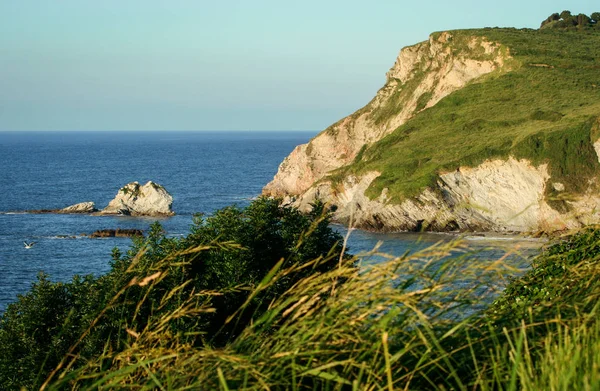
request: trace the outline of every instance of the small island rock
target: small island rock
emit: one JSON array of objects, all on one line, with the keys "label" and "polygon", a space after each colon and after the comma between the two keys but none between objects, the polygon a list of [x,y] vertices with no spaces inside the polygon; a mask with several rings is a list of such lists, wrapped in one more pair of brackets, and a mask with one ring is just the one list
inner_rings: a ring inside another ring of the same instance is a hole
[{"label": "small island rock", "polygon": [[174,215],[172,208],[173,197],[168,193],[164,187],[156,183],[150,181],[142,186],[137,182],[133,182],[126,185],[120,189],[115,197],[99,214],[117,214],[137,216],[170,216]]},{"label": "small island rock", "polygon": [[95,203],[93,202],[81,202],[83,203],[78,203],[59,210],[58,213],[71,214],[82,213],[92,213],[98,211],[95,207]]}]

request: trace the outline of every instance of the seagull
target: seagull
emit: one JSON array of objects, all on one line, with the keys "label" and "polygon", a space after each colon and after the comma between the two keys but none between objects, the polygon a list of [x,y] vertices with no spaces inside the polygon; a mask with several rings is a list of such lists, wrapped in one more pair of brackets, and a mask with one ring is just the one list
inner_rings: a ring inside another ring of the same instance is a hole
[{"label": "seagull", "polygon": [[24,245],[26,249],[29,249],[33,247],[33,245],[37,242],[29,242],[31,243],[24,242]]}]

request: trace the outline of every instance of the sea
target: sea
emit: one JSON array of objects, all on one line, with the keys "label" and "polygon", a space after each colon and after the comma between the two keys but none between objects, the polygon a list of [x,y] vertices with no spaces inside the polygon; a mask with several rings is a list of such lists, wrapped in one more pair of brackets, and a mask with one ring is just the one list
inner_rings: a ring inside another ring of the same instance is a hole
[{"label": "sea", "polygon": [[[195,213],[211,214],[217,209],[234,204],[243,207],[260,195],[262,187],[272,179],[282,161],[297,145],[308,142],[317,133],[308,131],[201,131],[106,132],[40,131],[36,132],[0,132],[0,314],[21,294],[25,294],[42,271],[55,281],[68,281],[75,275],[100,275],[108,271],[112,248],[128,249],[132,241],[127,238],[111,238],[93,239],[82,236],[98,230],[123,228],[147,230],[155,218],[27,213],[28,210],[59,209],[80,202],[93,201],[99,209],[105,207],[123,185],[135,181],[143,184],[151,180],[164,186],[173,196],[174,217],[158,219],[169,236],[185,236],[189,231]],[[438,243],[457,239],[456,235],[423,233],[374,233],[357,230],[349,232],[343,225],[332,226],[348,238],[348,248],[353,253],[367,253],[377,245],[381,253],[400,255]],[[510,258],[515,267],[525,268],[542,245],[540,241],[515,237],[467,235],[462,238],[471,243],[481,259],[490,260],[502,258],[517,243],[521,249],[517,257],[513,253]],[[371,257],[370,262],[384,262],[385,258]],[[25,248],[24,241],[36,243],[32,248]]]}]

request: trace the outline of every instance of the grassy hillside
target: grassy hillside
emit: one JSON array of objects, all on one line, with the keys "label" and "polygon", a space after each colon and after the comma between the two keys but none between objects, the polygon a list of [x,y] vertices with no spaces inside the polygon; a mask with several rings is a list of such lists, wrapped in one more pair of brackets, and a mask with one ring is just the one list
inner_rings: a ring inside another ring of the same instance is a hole
[{"label": "grassy hillside", "polygon": [[[455,170],[458,166],[476,166],[487,159],[508,157],[527,158],[537,164],[547,162],[553,180],[565,184],[565,190],[572,193],[583,191],[588,179],[596,175],[600,169],[591,141],[592,133],[597,132],[597,120],[600,116],[600,33],[597,29],[581,31],[510,29],[453,30],[454,42],[462,42],[466,36],[482,36],[508,47],[513,58],[510,71],[498,70],[449,95],[433,107],[421,112],[388,136],[367,148],[358,155],[353,164],[333,172],[330,178],[336,181],[351,173],[358,174],[375,170],[382,172],[368,191],[369,197],[377,197],[386,186],[395,202],[417,194],[425,187],[433,185],[438,172]],[[378,121],[384,120],[374,113]],[[385,112],[388,117],[394,112]]]}]

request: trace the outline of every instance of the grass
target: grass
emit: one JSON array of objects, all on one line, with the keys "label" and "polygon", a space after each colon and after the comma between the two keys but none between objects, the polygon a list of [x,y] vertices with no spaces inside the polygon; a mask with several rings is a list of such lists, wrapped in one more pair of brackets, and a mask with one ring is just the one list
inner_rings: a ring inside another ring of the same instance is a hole
[{"label": "grass", "polygon": [[[391,257],[373,251],[370,255],[387,257],[388,261],[357,270],[352,260],[341,260],[336,270],[309,275],[272,302],[269,310],[224,347],[196,346],[182,343],[164,327],[169,318],[187,316],[209,308],[188,308],[184,303],[176,310],[150,323],[142,330],[130,330],[127,348],[117,352],[104,351],[96,357],[87,357],[85,365],[77,369],[62,367],[49,378],[46,389],[117,389],[311,390],[395,390],[399,389],[468,390],[597,390],[600,384],[600,325],[597,321],[600,286],[600,265],[596,249],[600,246],[600,230],[590,229],[564,240],[544,251],[525,275],[511,282],[504,294],[485,312],[471,310],[497,296],[498,281],[516,273],[503,259],[473,263],[464,242],[441,243],[411,255]],[[540,295],[521,289],[529,284],[544,287],[556,293],[577,286],[564,301],[558,294]],[[275,269],[255,290],[260,291],[294,271]],[[515,312],[513,302],[525,303]]]},{"label": "grass", "polygon": [[[370,146],[362,153],[361,159],[332,173],[330,178],[335,182],[350,174],[361,174],[371,171],[378,171],[382,173],[372,184],[366,193],[372,198],[377,197],[384,188],[388,188],[393,201],[397,202],[420,193],[426,187],[434,187],[438,173],[455,170],[458,166],[475,166],[489,159],[513,157],[529,159],[535,164],[548,163],[552,180],[563,183],[567,192],[581,193],[588,181],[600,172],[600,166],[592,145],[592,137],[597,137],[597,119],[600,115],[600,30],[575,31],[495,29],[453,31],[455,43],[471,36],[483,36],[508,48],[514,63],[510,72],[496,71],[449,95],[433,107],[422,111],[391,134]],[[392,100],[396,105],[383,107],[372,114],[374,123],[384,122],[401,110],[401,101]]]}]

